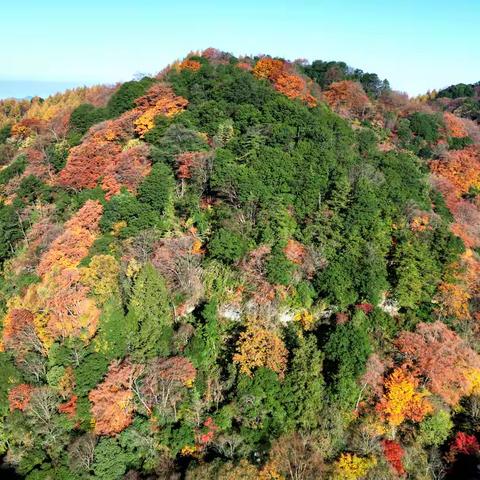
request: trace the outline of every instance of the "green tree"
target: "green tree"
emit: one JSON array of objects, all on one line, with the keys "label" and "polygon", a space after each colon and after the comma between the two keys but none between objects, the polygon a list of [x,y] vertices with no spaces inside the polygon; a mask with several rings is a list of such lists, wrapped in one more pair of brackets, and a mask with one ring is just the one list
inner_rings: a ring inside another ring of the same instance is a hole
[{"label": "green tree", "polygon": [[172,335],[172,311],[169,301],[169,297],[164,278],[158,272],[151,264],[147,263],[141,270],[136,278],[129,304],[126,320],[129,332],[129,337],[128,341],[134,357],[140,359],[146,359],[169,354],[170,348],[170,339]]}]

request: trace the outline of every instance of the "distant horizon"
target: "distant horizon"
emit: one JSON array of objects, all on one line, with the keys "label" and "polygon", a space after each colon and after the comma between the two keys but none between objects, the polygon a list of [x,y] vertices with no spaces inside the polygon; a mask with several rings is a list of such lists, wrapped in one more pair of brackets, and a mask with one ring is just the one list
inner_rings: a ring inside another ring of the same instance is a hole
[{"label": "distant horizon", "polygon": [[[343,61],[352,66],[388,79],[393,89],[405,92],[412,96],[458,83],[474,83],[480,80],[480,3],[469,0],[435,0],[391,2],[376,0],[329,2],[325,0],[275,0],[233,2],[227,3],[216,0],[174,2],[139,0],[134,3],[123,0],[68,2],[57,0],[25,0],[21,3],[7,2],[2,7],[3,22],[0,39],[8,48],[0,49],[0,79],[12,81],[68,82],[72,84],[113,83],[130,79],[137,72],[157,72],[176,59],[183,58],[192,50],[202,50],[212,46],[235,55],[263,53],[292,60],[300,58]],[[2,93],[31,96],[42,93],[35,88],[31,90],[20,89]]]},{"label": "distant horizon", "polygon": [[71,81],[28,80],[6,80],[0,79],[0,100],[13,98],[19,100],[27,98],[37,97],[45,98],[52,95],[63,92],[67,90],[86,86],[86,87],[99,84],[107,84],[110,82],[93,82]]},{"label": "distant horizon", "polygon": [[[133,79],[140,75],[137,71],[128,78],[109,80],[68,80],[28,79],[4,79],[0,78],[0,100],[10,99],[11,98],[19,100],[29,98],[37,97],[45,98],[70,89],[100,85],[110,85],[125,82]],[[478,79],[462,79],[458,81],[442,85],[433,85],[424,91],[410,92],[400,88],[396,88],[394,83],[390,78],[385,77],[390,83],[392,89],[398,91],[406,93],[411,97],[423,94],[430,90],[440,90],[456,83],[464,83],[468,84],[480,82],[480,74]],[[377,73],[383,81],[382,75],[377,72],[368,70],[359,65],[348,65],[354,68],[358,68],[370,73]],[[329,61],[333,60],[340,61],[345,61],[342,59],[334,59],[317,58],[309,61],[320,60]],[[143,75],[155,74],[168,65],[159,66],[158,71],[146,73]]]}]

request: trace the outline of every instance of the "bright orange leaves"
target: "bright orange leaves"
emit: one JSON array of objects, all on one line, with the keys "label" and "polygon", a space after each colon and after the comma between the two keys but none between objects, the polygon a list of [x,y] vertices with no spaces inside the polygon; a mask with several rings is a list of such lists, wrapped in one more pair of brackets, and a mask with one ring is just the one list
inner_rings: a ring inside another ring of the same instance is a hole
[{"label": "bright orange leaves", "polygon": [[162,115],[169,117],[174,116],[186,108],[188,101],[182,97],[176,96],[170,87],[161,83],[155,83],[145,95],[136,100],[137,107],[125,113],[116,119],[107,121],[91,128],[81,145],[71,149],[66,166],[59,174],[58,181],[60,185],[78,189],[94,188],[102,178],[102,187],[107,193],[107,198],[120,191],[121,186],[125,186],[129,191],[134,192],[141,181],[150,171],[149,147],[137,139],[133,139],[135,134],[141,137],[155,126],[155,117]]},{"label": "bright orange leaves", "polygon": [[471,146],[461,150],[449,150],[444,157],[430,162],[430,170],[436,175],[433,179],[434,183],[444,196],[446,204],[454,217],[455,221],[451,228],[453,233],[460,237],[468,248],[475,248],[480,246],[480,204],[461,198],[473,188],[480,188],[480,149],[476,146]]},{"label": "bright orange leaves", "polygon": [[425,380],[430,391],[439,396],[448,404],[453,406],[457,404],[462,396],[467,394],[470,390],[470,384],[467,374],[471,369],[480,368],[480,356],[474,351],[454,332],[447,327],[443,322],[438,321],[431,324],[421,323],[416,327],[416,332],[403,332],[396,342],[398,347],[405,357]]},{"label": "bright orange leaves", "polygon": [[455,138],[462,138],[468,136],[468,133],[465,127],[463,120],[453,114],[449,112],[445,112],[443,115],[443,119],[449,136]]},{"label": "bright orange leaves", "polygon": [[468,192],[471,187],[480,187],[480,149],[474,146],[470,146],[462,150],[453,150],[448,152],[445,158],[431,161],[430,166],[432,173],[447,179],[455,187],[457,196]]},{"label": "bright orange leaves", "polygon": [[251,377],[254,369],[260,367],[265,367],[270,369],[279,374],[281,379],[284,375],[286,368],[288,351],[283,342],[277,335],[270,331],[261,327],[250,324],[245,332],[241,333],[237,346],[237,352],[233,358],[235,363],[239,363],[241,372]]},{"label": "bright orange leaves", "polygon": [[30,385],[26,384],[21,384],[14,387],[9,391],[8,395],[8,399],[10,411],[19,410],[24,411],[30,402],[32,394],[35,388]]},{"label": "bright orange leaves", "polygon": [[272,82],[275,89],[289,98],[294,99],[299,99],[305,102],[312,107],[316,105],[316,99],[309,93],[306,80],[294,72],[292,65],[282,60],[267,57],[259,59],[252,71],[257,78],[266,79]]},{"label": "bright orange leaves", "polygon": [[356,82],[348,80],[341,81],[332,83],[327,90],[323,94],[327,102],[333,110],[341,115],[349,118],[353,116],[363,118],[367,112],[372,107],[368,97],[360,84]]},{"label": "bright orange leaves", "polygon": [[201,68],[201,64],[199,61],[193,60],[186,58],[188,59],[183,60],[178,66],[180,70],[184,70],[197,71]]},{"label": "bright orange leaves", "polygon": [[169,86],[160,83],[151,87],[148,93],[137,101],[138,109],[143,110],[141,114],[135,121],[135,130],[141,137],[155,126],[154,122],[156,116],[163,115],[167,117],[171,117],[179,113],[185,109],[188,104],[188,100],[175,94]]},{"label": "bright orange leaves", "polygon": [[107,374],[105,380],[89,393],[89,399],[92,403],[91,411],[94,419],[94,432],[98,435],[114,435],[120,432],[130,425],[132,421],[134,409],[133,398],[133,393],[131,389],[136,367],[128,363],[121,364],[112,364],[109,369]]},{"label": "bright orange leaves", "polygon": [[[4,341],[7,347],[12,343],[20,343],[27,348],[42,353],[50,346],[54,339],[75,336],[87,340],[95,334],[99,316],[99,312],[92,299],[88,298],[89,288],[81,283],[81,274],[77,266],[87,254],[96,237],[98,230],[98,222],[102,213],[101,203],[89,200],[65,225],[64,232],[52,242],[50,247],[41,258],[37,271],[42,278],[42,282],[33,284],[28,288],[24,296],[17,301],[23,308],[12,308],[7,317]],[[15,324],[9,320],[15,320]]]},{"label": "bright orange leaves", "polygon": [[79,263],[87,254],[89,249],[93,243],[98,232],[98,223],[102,214],[103,209],[101,204],[96,201],[89,200],[70,220],[66,222],[64,232],[54,241],[49,249],[42,257],[37,270],[39,275],[43,275],[56,266],[64,267],[76,267]]},{"label": "bright orange leaves", "polygon": [[422,392],[418,391],[419,382],[416,377],[403,368],[396,368],[387,379],[385,383],[385,388],[386,392],[382,397],[376,408],[387,422],[393,427],[397,427],[406,420],[417,422],[421,421],[425,415],[432,411],[432,406],[425,397],[428,396],[428,392]]},{"label": "bright orange leaves", "polygon": [[266,79],[275,82],[282,73],[284,69],[284,61],[277,59],[273,59],[269,57],[259,59],[252,71],[252,72],[257,78]]}]

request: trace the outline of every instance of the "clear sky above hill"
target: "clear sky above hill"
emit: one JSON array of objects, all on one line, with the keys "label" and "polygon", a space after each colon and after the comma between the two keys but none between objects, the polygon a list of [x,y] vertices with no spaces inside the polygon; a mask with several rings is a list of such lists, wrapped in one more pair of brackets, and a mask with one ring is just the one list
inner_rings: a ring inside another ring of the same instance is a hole
[{"label": "clear sky above hill", "polygon": [[204,0],[81,0],[25,0],[16,3],[4,0],[0,2],[2,24],[0,31],[0,97],[36,95],[58,90],[60,81],[66,85],[130,80],[135,73],[155,73],[175,59],[183,57],[192,49],[202,49],[212,46],[236,55],[266,53],[291,59],[301,58],[345,61],[351,65],[389,79],[394,89],[406,91],[412,95],[460,82],[471,83],[480,79],[480,1],[476,0],[336,0],[244,0],[240,2]]}]

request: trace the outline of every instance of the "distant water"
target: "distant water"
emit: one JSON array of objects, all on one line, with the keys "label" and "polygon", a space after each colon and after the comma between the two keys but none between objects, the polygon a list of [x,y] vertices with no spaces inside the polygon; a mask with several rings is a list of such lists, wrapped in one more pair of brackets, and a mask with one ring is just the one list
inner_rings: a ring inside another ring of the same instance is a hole
[{"label": "distant water", "polygon": [[[61,91],[85,85],[85,83],[79,82],[64,82],[16,80],[0,80],[0,99],[9,98],[16,98],[20,99],[25,98],[29,98],[39,96],[44,98]],[[91,86],[91,83],[86,84]]]}]

